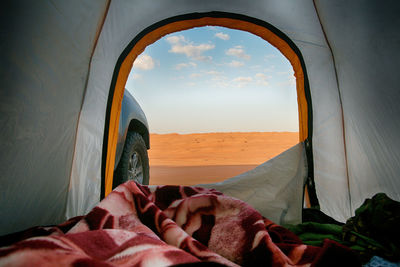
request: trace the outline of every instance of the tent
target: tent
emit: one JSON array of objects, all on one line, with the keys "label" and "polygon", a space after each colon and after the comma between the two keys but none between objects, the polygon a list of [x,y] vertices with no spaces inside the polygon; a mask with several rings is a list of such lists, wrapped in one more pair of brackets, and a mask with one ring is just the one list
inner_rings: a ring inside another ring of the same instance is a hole
[{"label": "tent", "polygon": [[[295,71],[299,107],[300,145],[278,159],[280,168],[297,169],[300,163],[305,168],[295,184],[300,185],[302,199],[303,183],[306,183],[312,203],[320,206],[321,210],[334,218],[342,221],[351,216],[364,199],[378,192],[384,192],[393,199],[400,200],[400,141],[400,114],[397,66],[399,61],[400,33],[400,5],[396,0],[379,1],[269,0],[244,1],[240,0],[184,0],[144,1],[133,0],[65,1],[38,1],[16,0],[3,3],[0,13],[1,53],[0,126],[0,171],[1,175],[0,198],[0,235],[40,224],[52,224],[86,212],[111,190],[118,121],[125,82],[135,59],[145,47],[168,33],[200,26],[213,25],[245,30],[257,35],[274,45],[289,59]],[[289,196],[291,191],[282,190],[278,194]]]}]

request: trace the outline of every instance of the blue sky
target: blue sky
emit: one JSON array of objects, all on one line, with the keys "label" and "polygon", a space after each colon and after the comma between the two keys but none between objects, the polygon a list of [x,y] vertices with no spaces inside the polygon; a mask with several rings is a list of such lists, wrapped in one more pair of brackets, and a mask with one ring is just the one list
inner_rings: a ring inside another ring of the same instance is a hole
[{"label": "blue sky", "polygon": [[126,86],[139,103],[146,114],[151,133],[181,133],[228,132],[243,132],[298,131],[298,121],[297,98],[293,70],[288,60],[275,48],[257,36],[247,32],[220,27],[213,27],[209,26],[169,34],[148,47],[135,61]]}]

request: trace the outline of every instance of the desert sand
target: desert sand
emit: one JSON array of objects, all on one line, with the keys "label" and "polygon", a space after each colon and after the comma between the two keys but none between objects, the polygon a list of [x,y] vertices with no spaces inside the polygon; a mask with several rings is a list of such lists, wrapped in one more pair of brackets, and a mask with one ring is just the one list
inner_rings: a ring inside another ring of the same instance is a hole
[{"label": "desert sand", "polygon": [[210,133],[188,134],[150,134],[151,149],[149,150],[150,168],[150,184],[164,184],[191,185],[203,183],[212,183],[221,181],[235,176],[252,169],[293,146],[299,142],[299,136],[297,132],[253,132],[249,133],[236,132],[232,133]]}]

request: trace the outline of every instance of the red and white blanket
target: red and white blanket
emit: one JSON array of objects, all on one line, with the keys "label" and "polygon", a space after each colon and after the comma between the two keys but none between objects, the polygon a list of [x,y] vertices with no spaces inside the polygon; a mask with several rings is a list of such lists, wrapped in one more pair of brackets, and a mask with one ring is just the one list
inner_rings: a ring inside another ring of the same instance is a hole
[{"label": "red and white blanket", "polygon": [[51,227],[36,227],[23,232],[3,237],[2,243],[8,245],[0,249],[0,266],[148,266],[152,267],[177,265],[184,266],[195,266],[199,265],[218,266],[357,266],[357,260],[350,250],[332,241],[326,240],[322,248],[303,245],[293,233],[261,216],[258,212],[244,202],[224,195],[217,191],[198,187],[168,186],[148,187],[129,182],[118,187],[86,215],[74,218],[60,225]]}]

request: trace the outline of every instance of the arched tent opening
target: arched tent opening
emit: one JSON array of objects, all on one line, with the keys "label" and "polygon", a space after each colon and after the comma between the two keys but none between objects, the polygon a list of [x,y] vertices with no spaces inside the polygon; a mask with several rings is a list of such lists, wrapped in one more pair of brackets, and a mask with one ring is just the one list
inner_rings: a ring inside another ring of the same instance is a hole
[{"label": "arched tent opening", "polygon": [[220,26],[250,32],[260,37],[274,46],[288,59],[293,68],[296,79],[296,86],[298,102],[299,126],[299,142],[306,142],[306,149],[308,165],[308,185],[312,204],[317,206],[318,202],[315,193],[313,178],[313,164],[311,148],[312,140],[312,112],[310,95],[307,75],[303,58],[298,48],[285,34],[266,22],[242,15],[220,12],[209,12],[207,13],[195,13],[173,17],[159,22],[148,27],[135,37],[124,50],[120,56],[114,70],[112,82],[110,87],[107,107],[105,131],[104,130],[102,176],[102,196],[106,195],[112,191],[113,170],[118,130],[118,122],[123,94],[126,82],[134,61],[141,52],[148,46],[167,34],[192,28],[204,26]]}]

